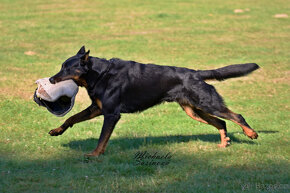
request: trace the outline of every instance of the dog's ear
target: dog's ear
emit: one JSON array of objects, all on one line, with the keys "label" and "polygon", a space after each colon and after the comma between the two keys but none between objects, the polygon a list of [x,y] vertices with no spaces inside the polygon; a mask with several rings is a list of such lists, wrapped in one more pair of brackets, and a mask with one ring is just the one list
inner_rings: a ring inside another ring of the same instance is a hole
[{"label": "dog's ear", "polygon": [[107,60],[103,59],[96,59],[96,61],[95,59],[93,63],[92,61],[92,64],[91,69],[99,75],[105,72],[108,68],[110,64],[111,63]]},{"label": "dog's ear", "polygon": [[78,52],[77,55],[82,55],[86,53],[85,48],[85,46],[82,46]]},{"label": "dog's ear", "polygon": [[88,62],[90,50],[89,49],[86,53],[85,51],[85,55],[84,53],[82,57],[81,55],[82,64],[86,64]]}]

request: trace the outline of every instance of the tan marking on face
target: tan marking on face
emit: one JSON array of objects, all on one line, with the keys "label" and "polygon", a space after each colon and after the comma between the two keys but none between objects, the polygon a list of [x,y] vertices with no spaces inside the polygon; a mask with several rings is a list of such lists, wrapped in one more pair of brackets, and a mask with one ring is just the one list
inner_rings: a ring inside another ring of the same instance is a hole
[{"label": "tan marking on face", "polygon": [[96,102],[99,108],[102,109],[102,102],[98,99],[96,99]]},{"label": "tan marking on face", "polygon": [[81,78],[78,76],[73,76],[73,79],[81,86],[85,86],[83,87],[88,88],[87,81],[86,83],[85,79]]}]

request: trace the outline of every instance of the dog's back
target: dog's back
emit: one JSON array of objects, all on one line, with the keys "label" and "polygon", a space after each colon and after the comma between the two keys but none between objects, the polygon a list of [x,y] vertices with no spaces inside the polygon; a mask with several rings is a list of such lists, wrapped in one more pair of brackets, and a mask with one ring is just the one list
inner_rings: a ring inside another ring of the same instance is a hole
[{"label": "dog's back", "polygon": [[144,64],[132,61],[126,61],[114,58],[110,60],[112,73],[116,75],[109,81],[120,85],[121,89],[122,103],[122,112],[132,112],[141,111],[164,101],[174,101],[181,94],[180,90],[184,87],[184,80],[189,77],[193,75],[196,71],[185,68],[181,68],[170,66],[163,66],[152,64]]}]

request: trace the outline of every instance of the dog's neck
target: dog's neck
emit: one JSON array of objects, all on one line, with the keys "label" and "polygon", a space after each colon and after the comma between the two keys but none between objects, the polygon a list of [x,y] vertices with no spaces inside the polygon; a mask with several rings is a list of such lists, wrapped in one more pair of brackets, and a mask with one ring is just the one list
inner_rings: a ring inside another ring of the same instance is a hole
[{"label": "dog's neck", "polygon": [[86,87],[87,90],[93,90],[98,84],[101,81],[106,77],[110,69],[111,64],[108,60],[95,57],[90,57],[89,59],[90,61],[88,65],[88,69],[87,73],[83,76],[85,83],[81,85],[85,87]]}]

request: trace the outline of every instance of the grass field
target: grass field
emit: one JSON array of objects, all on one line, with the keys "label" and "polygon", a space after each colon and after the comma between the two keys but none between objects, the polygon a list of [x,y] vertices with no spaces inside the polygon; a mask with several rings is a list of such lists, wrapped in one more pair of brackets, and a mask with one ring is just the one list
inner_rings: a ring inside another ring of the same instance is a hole
[{"label": "grass field", "polygon": [[[274,18],[275,14],[290,14],[290,1],[279,0],[273,1],[268,0],[256,1],[245,0],[231,1],[218,0],[214,1],[205,0],[193,1],[186,0],[176,1],[144,1],[138,0],[84,1],[0,0],[0,7],[0,131],[0,192],[160,192],[290,192],[289,161],[289,127],[290,39],[289,33],[290,25],[289,18]],[[70,56],[75,54],[83,44],[91,51],[91,56],[108,58],[115,57],[147,63],[181,66],[196,69],[211,69],[231,64],[253,62],[258,63],[262,68],[247,77],[233,79],[222,82],[211,82],[223,96],[230,109],[243,115],[247,121],[259,134],[259,139],[253,141],[244,136],[241,128],[230,122],[226,122],[232,143],[230,147],[223,149],[217,148],[220,138],[216,128],[191,120],[177,104],[167,103],[155,107],[138,114],[124,114],[115,129],[110,141],[105,155],[88,161],[82,156],[96,147],[102,124],[103,116],[76,125],[61,136],[52,137],[47,134],[50,130],[61,125],[64,120],[91,104],[83,88],[78,95],[74,109],[64,117],[58,119],[32,101],[32,97],[35,87],[35,80],[52,75],[59,71],[61,63]],[[138,151],[157,152],[161,154],[172,153],[169,165],[164,166],[136,166],[134,156]],[[242,9],[243,13],[235,13],[234,9]]]}]

